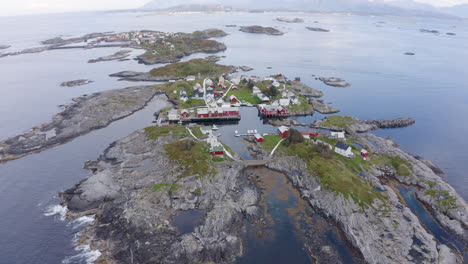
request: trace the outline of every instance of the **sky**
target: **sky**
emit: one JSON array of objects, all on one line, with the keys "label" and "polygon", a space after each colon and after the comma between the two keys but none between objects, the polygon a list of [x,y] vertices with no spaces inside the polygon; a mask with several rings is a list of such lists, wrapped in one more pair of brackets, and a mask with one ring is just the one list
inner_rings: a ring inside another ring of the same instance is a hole
[{"label": "sky", "polygon": [[[48,13],[59,12],[77,11],[100,10],[125,9],[138,8],[150,1],[151,0],[4,0],[8,3],[3,3],[0,9],[0,16],[8,16],[26,14]],[[418,2],[427,3],[436,6],[451,6],[459,4],[468,3],[468,0],[415,0]],[[171,0],[159,0],[164,6],[177,1]],[[246,0],[254,2],[255,4],[255,0]],[[245,0],[240,2],[246,2]]]}]

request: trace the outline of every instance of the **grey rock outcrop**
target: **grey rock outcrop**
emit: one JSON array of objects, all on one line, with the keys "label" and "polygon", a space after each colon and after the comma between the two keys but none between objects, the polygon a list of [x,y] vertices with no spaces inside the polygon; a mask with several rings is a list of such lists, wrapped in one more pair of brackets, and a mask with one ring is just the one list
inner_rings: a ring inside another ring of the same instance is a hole
[{"label": "grey rock outcrop", "polygon": [[328,105],[324,104],[322,100],[313,99],[311,100],[314,110],[322,114],[328,114],[337,113],[341,111]]},{"label": "grey rock outcrop", "polygon": [[399,157],[404,160],[408,161],[411,165],[409,169],[411,173],[407,177],[393,173],[392,176],[402,183],[410,185],[416,185],[420,187],[416,194],[417,198],[429,208],[442,227],[454,234],[466,247],[468,244],[468,206],[462,197],[460,197],[453,187],[448,184],[444,179],[440,177],[430,164],[433,163],[424,161],[421,157],[416,157],[396,147],[397,146],[391,139],[384,139],[371,134],[363,135],[374,142],[378,145],[378,152],[385,153],[394,157]]},{"label": "grey rock outcrop", "polygon": [[321,77],[318,79],[327,85],[330,86],[343,88],[351,86],[352,85],[348,83],[344,80],[336,77],[331,77],[327,78],[323,77]]},{"label": "grey rock outcrop", "polygon": [[303,23],[304,21],[304,20],[300,18],[288,19],[290,18],[281,17],[279,18],[276,19],[276,20],[281,22],[292,23]]},{"label": "grey rock outcrop", "polygon": [[96,59],[89,60],[88,63],[95,63],[105,61],[120,60],[126,58],[131,54],[128,53],[131,53],[131,50],[120,50],[122,51],[118,51],[112,55],[100,57]]},{"label": "grey rock outcrop", "polygon": [[[118,263],[229,263],[242,254],[242,245],[240,236],[245,232],[241,223],[245,218],[253,220],[259,219],[260,211],[256,205],[259,195],[254,184],[249,182],[242,175],[243,165],[220,165],[216,166],[217,174],[213,177],[199,177],[195,175],[181,177],[182,170],[177,163],[168,159],[164,145],[176,141],[170,136],[163,136],[155,140],[149,139],[143,130],[139,130],[111,145],[97,161],[93,162],[96,172],[88,178],[63,194],[64,199],[70,210],[70,216],[83,214],[85,210],[96,212],[96,221],[84,230],[80,240],[101,251],[100,261]],[[194,227],[193,231],[182,234],[173,221],[180,210],[189,212],[194,209],[204,210],[200,224]],[[166,187],[155,190],[154,186],[167,183],[174,184],[177,188]],[[143,166],[147,161],[151,161],[151,166]]]},{"label": "grey rock outcrop", "polygon": [[[266,164],[270,168],[285,173],[288,177],[299,190],[304,198],[308,200],[311,206],[336,223],[342,230],[346,239],[360,252],[367,263],[434,263],[444,256],[456,256],[456,263],[461,263],[461,259],[446,248],[437,249],[437,244],[433,236],[426,231],[412,212],[400,203],[397,196],[392,189],[387,186],[383,187],[388,196],[387,200],[384,204],[379,199],[374,200],[374,205],[367,207],[361,207],[350,198],[346,198],[342,193],[337,194],[333,191],[322,187],[319,180],[311,174],[306,165],[301,159],[294,157],[284,157]],[[378,183],[376,176],[369,175],[369,177]],[[383,214],[379,208],[388,212]]]},{"label": "grey rock outcrop", "polygon": [[11,45],[0,45],[0,49],[7,49],[11,47]]},{"label": "grey rock outcrop", "polygon": [[85,85],[91,83],[92,81],[85,79],[81,79],[77,80],[69,81],[61,83],[61,87],[62,86],[72,87]]}]

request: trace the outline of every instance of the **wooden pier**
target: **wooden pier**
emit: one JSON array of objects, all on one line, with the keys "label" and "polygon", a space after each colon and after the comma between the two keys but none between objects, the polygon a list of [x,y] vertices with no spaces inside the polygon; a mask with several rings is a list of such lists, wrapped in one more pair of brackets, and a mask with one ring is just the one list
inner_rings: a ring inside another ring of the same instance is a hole
[{"label": "wooden pier", "polygon": [[240,115],[238,116],[230,116],[212,117],[193,117],[181,118],[180,120],[183,122],[215,122],[234,121],[238,121],[241,119]]}]

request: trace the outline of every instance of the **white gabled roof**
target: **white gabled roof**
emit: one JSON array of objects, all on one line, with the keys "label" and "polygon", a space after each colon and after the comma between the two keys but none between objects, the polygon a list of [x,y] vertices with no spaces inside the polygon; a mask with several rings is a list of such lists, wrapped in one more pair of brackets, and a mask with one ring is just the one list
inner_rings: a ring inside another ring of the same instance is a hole
[{"label": "white gabled roof", "polygon": [[253,136],[257,139],[264,138],[259,134],[258,133]]},{"label": "white gabled roof", "polygon": [[369,152],[368,151],[364,149],[361,149],[361,153],[365,154]]},{"label": "white gabled roof", "polygon": [[283,133],[289,130],[289,128],[285,126],[280,126],[278,129],[280,133]]},{"label": "white gabled roof", "polygon": [[197,111],[198,114],[208,114],[209,110],[208,108],[198,108]]}]

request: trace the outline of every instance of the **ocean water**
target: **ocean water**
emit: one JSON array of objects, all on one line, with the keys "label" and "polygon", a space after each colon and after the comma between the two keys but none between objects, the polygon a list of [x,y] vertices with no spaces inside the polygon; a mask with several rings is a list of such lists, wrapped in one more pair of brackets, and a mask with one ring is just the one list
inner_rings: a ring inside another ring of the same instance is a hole
[{"label": "ocean water", "polygon": [[[40,41],[58,36],[73,37],[93,32],[120,31],[148,29],[172,32],[188,32],[215,27],[221,28],[231,35],[218,39],[229,48],[220,54],[227,56],[218,63],[249,66],[255,68],[249,75],[265,75],[282,73],[292,78],[298,76],[307,84],[325,92],[324,100],[345,113],[364,119],[410,116],[416,120],[416,124],[407,128],[376,131],[378,136],[390,136],[406,150],[432,160],[447,172],[444,176],[464,198],[468,200],[468,162],[468,142],[464,139],[468,131],[468,71],[465,64],[468,59],[468,22],[448,20],[321,14],[199,14],[151,16],[143,13],[113,13],[91,12],[13,17],[0,17],[0,44],[13,45],[6,52],[39,46]],[[58,147],[0,165],[0,263],[82,263],[99,255],[85,247],[74,249],[73,241],[83,222],[62,221],[63,209],[58,206],[56,194],[88,176],[89,172],[82,169],[84,161],[97,158],[111,142],[151,123],[155,111],[161,107],[161,103],[156,102],[145,109],[127,118]],[[87,50],[62,50],[0,58],[0,140],[23,132],[48,121],[61,110],[60,105],[71,103],[73,98],[84,94],[141,84],[120,81],[107,75],[124,70],[147,71],[154,67],[138,64],[134,61],[87,63],[89,59],[111,54],[118,50],[114,48]],[[287,33],[283,36],[253,35],[239,32],[237,28],[224,28],[226,24],[274,26]],[[347,88],[328,87],[316,80],[314,76],[341,77],[353,85]],[[59,87],[60,82],[82,78],[94,80],[90,85],[77,87]],[[288,24],[275,21],[280,16],[305,18],[305,24]],[[307,31],[304,26],[322,27],[332,31],[328,33]],[[229,143],[229,133],[233,133],[232,128],[222,127],[220,131]],[[420,33],[421,28],[440,30],[440,35]],[[241,128],[256,129],[243,121]],[[404,56],[404,52],[415,52],[416,56]],[[447,36],[445,32],[455,32],[457,36]],[[183,60],[206,55],[195,54]],[[256,116],[248,116],[245,120],[256,120]],[[314,120],[317,115],[299,120]],[[265,126],[266,134],[272,128]],[[135,49],[134,55],[142,52]]]}]

